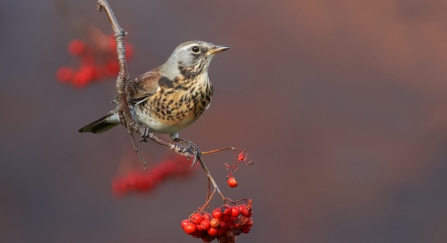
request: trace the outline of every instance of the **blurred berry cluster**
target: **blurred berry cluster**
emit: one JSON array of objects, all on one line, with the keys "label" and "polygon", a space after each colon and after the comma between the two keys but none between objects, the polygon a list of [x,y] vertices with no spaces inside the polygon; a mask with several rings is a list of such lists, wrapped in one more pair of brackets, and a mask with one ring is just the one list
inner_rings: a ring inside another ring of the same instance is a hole
[{"label": "blurred berry cluster", "polygon": [[[108,40],[104,42],[104,46],[93,45],[80,40],[74,40],[69,43],[68,48],[69,54],[78,58],[79,62],[78,67],[74,67],[64,66],[59,68],[56,73],[57,79],[61,82],[69,84],[77,88],[82,88],[94,81],[99,81],[109,77],[116,77],[119,71],[119,66],[116,51],[116,43],[114,37],[110,36]],[[129,60],[133,54],[133,45],[125,43],[126,51],[126,59]]]},{"label": "blurred berry cluster", "polygon": [[129,172],[123,177],[115,177],[112,183],[112,188],[113,194],[117,197],[122,197],[127,194],[131,192],[135,192],[146,193],[152,190],[161,182],[167,179],[174,178],[183,178],[189,175],[193,172],[196,167],[190,168],[191,161],[188,161],[184,156],[178,156],[173,159],[166,160],[151,168],[146,170],[133,170]]},{"label": "blurred berry cluster", "polygon": [[242,233],[249,233],[253,225],[252,212],[252,200],[248,199],[246,204],[230,206],[226,204],[213,210],[211,214],[203,212],[197,212],[180,223],[184,231],[195,238],[200,238],[205,242],[210,242],[217,238],[220,243],[233,243],[236,241],[236,237]]}]

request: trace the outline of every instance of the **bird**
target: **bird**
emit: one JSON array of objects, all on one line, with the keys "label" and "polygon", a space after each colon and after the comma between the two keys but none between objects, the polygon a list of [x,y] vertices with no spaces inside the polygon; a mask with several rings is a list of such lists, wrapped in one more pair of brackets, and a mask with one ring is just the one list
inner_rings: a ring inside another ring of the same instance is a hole
[{"label": "bird", "polygon": [[[135,122],[151,131],[162,134],[168,134],[173,141],[178,142],[183,142],[190,146],[195,146],[194,144],[186,140],[179,138],[179,132],[194,123],[204,112],[209,107],[213,94],[213,87],[208,76],[208,68],[213,57],[217,54],[231,48],[226,45],[215,45],[211,43],[196,40],[183,43],[176,48],[164,64],[150,71],[145,73],[126,83],[126,97],[131,115]],[[105,132],[121,123],[119,116],[119,100],[117,97],[111,102],[117,104],[117,107],[99,119],[79,129],[80,133],[90,132],[97,134]],[[139,141],[147,141],[147,137],[143,136]]]}]

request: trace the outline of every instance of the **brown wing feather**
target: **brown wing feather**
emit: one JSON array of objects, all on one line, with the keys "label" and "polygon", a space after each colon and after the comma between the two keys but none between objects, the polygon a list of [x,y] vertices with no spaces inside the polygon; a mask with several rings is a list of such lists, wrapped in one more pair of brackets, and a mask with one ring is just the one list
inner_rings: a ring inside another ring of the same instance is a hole
[{"label": "brown wing feather", "polygon": [[156,92],[159,86],[159,80],[161,76],[159,72],[160,66],[146,73],[127,83],[126,88],[128,100],[129,103],[133,104],[150,96]]}]

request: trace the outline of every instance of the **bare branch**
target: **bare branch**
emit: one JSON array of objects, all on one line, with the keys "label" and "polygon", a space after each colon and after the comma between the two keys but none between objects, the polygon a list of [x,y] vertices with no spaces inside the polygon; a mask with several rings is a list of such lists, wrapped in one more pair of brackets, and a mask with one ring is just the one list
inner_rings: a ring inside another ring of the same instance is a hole
[{"label": "bare branch", "polygon": [[116,18],[110,6],[106,0],[98,0],[97,4],[97,8],[100,12],[103,8],[104,9],[108,17],[111,24],[112,28],[115,33],[115,34],[123,32],[124,34],[124,30],[120,27]]},{"label": "bare branch", "polygon": [[116,18],[110,6],[106,0],[98,0],[97,4],[97,8],[100,12],[103,8],[108,17],[115,35],[115,40],[117,44],[117,53],[119,64],[120,70],[117,78],[116,85],[117,90],[119,97],[119,116],[123,124],[127,129],[134,149],[138,155],[144,166],[146,169],[146,161],[144,160],[139,152],[134,140],[132,127],[136,125],[136,123],[131,116],[130,111],[126,97],[125,90],[126,82],[128,82],[130,78],[127,67],[127,63],[125,55],[126,51],[124,43],[124,38],[127,33],[120,27]]}]

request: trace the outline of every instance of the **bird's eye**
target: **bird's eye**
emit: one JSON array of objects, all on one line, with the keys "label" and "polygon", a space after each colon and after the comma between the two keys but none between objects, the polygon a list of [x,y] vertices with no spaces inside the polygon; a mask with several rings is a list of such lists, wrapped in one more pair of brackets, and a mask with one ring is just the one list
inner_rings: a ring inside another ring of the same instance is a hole
[{"label": "bird's eye", "polygon": [[191,50],[193,51],[191,52],[198,53],[200,50],[201,49],[197,46],[193,46]]}]

